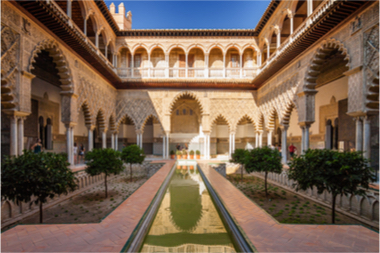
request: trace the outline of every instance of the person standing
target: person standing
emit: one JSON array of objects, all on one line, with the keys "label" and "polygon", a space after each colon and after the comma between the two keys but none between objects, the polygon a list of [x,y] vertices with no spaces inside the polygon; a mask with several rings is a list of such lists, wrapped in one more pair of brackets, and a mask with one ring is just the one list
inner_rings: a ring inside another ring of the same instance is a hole
[{"label": "person standing", "polygon": [[291,144],[288,148],[291,158],[293,158],[294,154],[297,149],[293,144],[292,142]]},{"label": "person standing", "polygon": [[37,141],[31,148],[32,151],[36,154],[41,153],[39,152],[43,151],[42,142],[41,144],[41,139],[37,139]]},{"label": "person standing", "polygon": [[84,164],[84,159],[85,149],[83,143],[81,143],[81,145],[79,149],[79,163],[81,163],[81,159],[82,160]]}]

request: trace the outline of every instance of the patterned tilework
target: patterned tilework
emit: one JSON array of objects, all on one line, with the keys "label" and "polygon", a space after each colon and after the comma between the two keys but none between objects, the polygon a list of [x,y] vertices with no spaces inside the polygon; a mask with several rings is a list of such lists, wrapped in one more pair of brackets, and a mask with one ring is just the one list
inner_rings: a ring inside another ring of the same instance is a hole
[{"label": "patterned tilework", "polygon": [[280,224],[261,208],[250,200],[227,180],[214,170],[204,163],[200,165],[206,176],[230,212],[235,218],[253,244],[259,252],[379,252],[379,234],[362,226],[356,225],[298,225]]},{"label": "patterned tilework", "polygon": [[100,223],[86,224],[60,224],[38,225],[19,225],[3,233],[1,237],[1,248],[2,252],[120,252],[122,248],[128,239],[155,195],[164,180],[167,176],[175,161],[171,160],[161,160],[157,162],[167,163],[153,176],[134,193]]}]

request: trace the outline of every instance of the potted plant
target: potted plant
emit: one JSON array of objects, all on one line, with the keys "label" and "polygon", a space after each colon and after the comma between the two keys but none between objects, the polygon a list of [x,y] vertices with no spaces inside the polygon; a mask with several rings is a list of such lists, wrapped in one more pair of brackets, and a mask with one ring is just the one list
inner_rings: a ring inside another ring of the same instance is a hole
[{"label": "potted plant", "polygon": [[192,149],[189,153],[190,155],[190,159],[194,159],[194,152]]},{"label": "potted plant", "polygon": [[181,159],[182,152],[179,150],[176,151],[177,159]]},{"label": "potted plant", "polygon": [[198,150],[196,150],[196,159],[200,159],[201,152]]},{"label": "potted plant", "polygon": [[188,151],[184,150],[182,152],[182,159],[187,159],[187,152]]},{"label": "potted plant", "polygon": [[175,153],[173,149],[172,151],[171,149],[170,154],[171,159],[175,159]]}]

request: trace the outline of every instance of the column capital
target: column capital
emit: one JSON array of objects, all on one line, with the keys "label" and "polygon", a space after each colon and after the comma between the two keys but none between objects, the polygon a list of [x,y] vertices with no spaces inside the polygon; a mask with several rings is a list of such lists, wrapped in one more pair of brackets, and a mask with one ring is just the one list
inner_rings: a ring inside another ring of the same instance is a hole
[{"label": "column capital", "polygon": [[289,126],[290,125],[281,125],[279,126],[282,131],[283,131],[286,130],[284,131],[288,130]]},{"label": "column capital", "polygon": [[210,135],[211,131],[203,131],[204,135]]},{"label": "column capital", "polygon": [[76,126],[78,124],[74,122],[67,122],[65,123],[64,124],[66,128],[71,128]]},{"label": "column capital", "polygon": [[141,129],[136,129],[135,132],[136,130],[136,134],[143,134],[143,130]]},{"label": "column capital", "polygon": [[86,126],[89,131],[93,131],[96,127],[95,125],[86,125]]},{"label": "column capital", "polygon": [[269,133],[274,131],[274,129],[268,128],[267,127],[267,132],[269,132]]},{"label": "column capital", "polygon": [[235,135],[237,133],[234,131],[230,131],[230,135]]},{"label": "column capital", "polygon": [[301,128],[310,127],[312,123],[314,123],[314,121],[312,122],[306,121],[302,122],[300,122],[298,123]]}]

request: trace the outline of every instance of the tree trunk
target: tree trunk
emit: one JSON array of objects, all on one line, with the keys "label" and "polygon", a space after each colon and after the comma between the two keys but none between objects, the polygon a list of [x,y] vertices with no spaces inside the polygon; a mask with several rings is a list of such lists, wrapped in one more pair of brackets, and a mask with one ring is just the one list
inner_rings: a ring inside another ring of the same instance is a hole
[{"label": "tree trunk", "polygon": [[132,164],[130,164],[130,180],[132,183]]},{"label": "tree trunk", "polygon": [[267,185],[267,177],[268,173],[266,170],[265,175],[265,192],[266,198],[268,198]]},{"label": "tree trunk", "polygon": [[39,206],[40,212],[40,222],[42,225],[43,221],[43,204],[41,201]]},{"label": "tree trunk", "polygon": [[107,174],[105,174],[105,198],[109,197],[108,196],[107,185]]},{"label": "tree trunk", "polygon": [[335,206],[336,198],[336,194],[332,194],[332,224],[335,224]]}]

